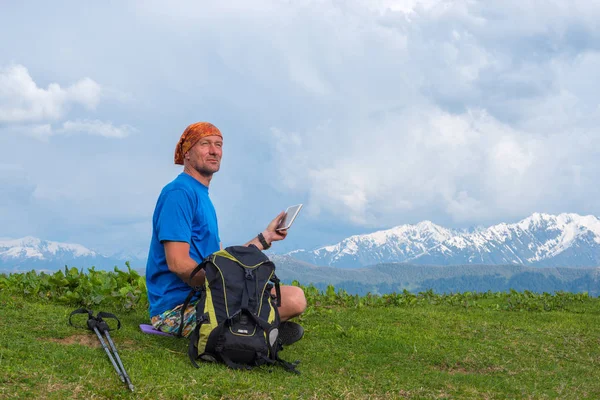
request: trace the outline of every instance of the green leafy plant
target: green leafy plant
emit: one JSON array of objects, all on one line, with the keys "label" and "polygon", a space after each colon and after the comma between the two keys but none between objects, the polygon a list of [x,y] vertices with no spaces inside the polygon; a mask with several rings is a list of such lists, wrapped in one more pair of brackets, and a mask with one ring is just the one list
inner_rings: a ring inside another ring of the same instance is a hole
[{"label": "green leafy plant", "polygon": [[[591,301],[591,297],[586,293],[555,292],[554,294],[546,293],[535,293],[530,291],[490,292],[436,293],[431,289],[424,292],[414,293],[404,290],[402,292],[379,295],[368,294],[364,296],[353,295],[342,289],[336,290],[333,285],[328,285],[325,291],[320,291],[312,285],[304,286],[295,280],[292,284],[300,287],[304,290],[309,306],[309,314],[312,308],[351,307],[357,308],[368,307],[421,307],[431,305],[442,305],[467,309],[472,308],[514,312],[526,311],[543,312],[562,310],[571,310],[578,305]],[[113,271],[99,271],[92,267],[85,271],[66,267],[52,274],[34,271],[4,275],[0,275],[0,289],[31,298],[36,298],[46,301],[53,301],[65,304],[85,306],[114,305],[126,310],[147,306],[147,291],[144,277],[139,275],[127,261],[125,271],[115,266]]]},{"label": "green leafy plant", "polygon": [[70,305],[90,307],[101,305],[108,305],[117,306],[127,310],[139,307],[147,307],[147,292],[144,278],[131,268],[130,263],[126,262],[127,271],[123,271],[115,266],[113,271],[98,271],[93,267],[89,268],[87,273],[72,267],[57,271],[51,274],[43,272],[32,271],[24,273],[16,273],[0,276],[0,288],[14,294],[19,294],[29,298],[37,298],[43,301],[52,301]]},{"label": "green leafy plant", "polygon": [[332,307],[337,306],[361,308],[366,306],[373,307],[417,307],[429,305],[443,305],[467,309],[472,308],[502,311],[528,311],[545,312],[563,310],[568,310],[580,304],[591,301],[591,297],[586,292],[582,293],[554,292],[554,294],[546,293],[535,293],[530,291],[518,292],[514,290],[507,292],[472,292],[439,294],[430,289],[424,292],[414,293],[404,290],[402,292],[379,295],[368,294],[364,296],[352,295],[341,289],[336,291],[333,285],[329,285],[325,291],[320,291],[312,285],[303,286],[295,280],[292,284],[303,288],[309,305],[316,307]]}]

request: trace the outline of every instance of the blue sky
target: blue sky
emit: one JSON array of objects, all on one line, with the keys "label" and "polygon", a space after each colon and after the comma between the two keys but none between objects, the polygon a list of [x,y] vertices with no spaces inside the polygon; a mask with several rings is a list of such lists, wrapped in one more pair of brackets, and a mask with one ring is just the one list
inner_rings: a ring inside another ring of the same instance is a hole
[{"label": "blue sky", "polygon": [[306,206],[279,251],[330,244],[348,236],[426,219],[453,228],[516,221],[534,212],[599,214],[600,86],[600,6],[589,1],[535,1],[347,0],[251,1],[233,0],[225,2],[162,1],[54,2],[0,2],[0,162],[0,237],[18,238],[29,234],[49,240],[79,243],[108,254],[119,251],[145,254],[149,242],[152,212],[159,190],[181,170],[173,164],[173,149],[184,127],[195,121],[211,121],[223,131],[225,144],[222,167],[209,188],[219,216],[221,235],[225,245],[243,243],[262,229],[284,207],[301,202]]}]

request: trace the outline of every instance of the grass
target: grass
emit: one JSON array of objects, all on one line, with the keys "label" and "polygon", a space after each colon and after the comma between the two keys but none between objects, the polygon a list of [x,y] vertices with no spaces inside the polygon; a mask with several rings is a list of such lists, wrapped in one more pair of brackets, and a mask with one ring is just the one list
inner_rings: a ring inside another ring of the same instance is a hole
[{"label": "grass", "polygon": [[122,320],[123,328],[111,334],[136,390],[131,394],[121,382],[94,334],[89,331],[75,329],[67,324],[68,315],[75,307],[33,300],[0,290],[0,398],[91,398],[214,399],[395,399],[400,398],[531,399],[600,399],[600,299],[591,299],[577,309],[546,312],[511,312],[480,308],[453,307],[447,304],[422,304],[412,307],[388,307],[312,306],[301,321],[306,330],[305,338],[282,352],[282,357],[288,361],[301,360],[299,377],[280,368],[261,368],[250,371],[233,371],[221,365],[201,364],[199,369],[193,368],[187,356],[187,340],[141,334],[137,325],[148,322],[147,312],[142,310],[125,311],[107,308],[101,310],[116,313]]}]

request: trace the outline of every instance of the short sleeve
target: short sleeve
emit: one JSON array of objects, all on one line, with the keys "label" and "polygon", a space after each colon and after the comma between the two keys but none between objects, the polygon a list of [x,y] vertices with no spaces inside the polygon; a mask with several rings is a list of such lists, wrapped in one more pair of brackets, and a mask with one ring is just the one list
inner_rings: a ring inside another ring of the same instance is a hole
[{"label": "short sleeve", "polygon": [[160,242],[167,241],[177,241],[190,243],[192,235],[192,223],[194,215],[194,208],[192,200],[189,194],[183,190],[172,190],[163,194],[162,203],[158,216],[156,226],[157,235]]}]

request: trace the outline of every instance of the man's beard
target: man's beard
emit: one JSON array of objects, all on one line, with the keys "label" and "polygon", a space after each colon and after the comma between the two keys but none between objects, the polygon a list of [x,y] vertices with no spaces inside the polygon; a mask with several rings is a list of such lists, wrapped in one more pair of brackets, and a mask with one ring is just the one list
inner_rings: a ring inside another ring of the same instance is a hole
[{"label": "man's beard", "polygon": [[220,162],[216,167],[210,168],[206,167],[208,166],[204,166],[197,168],[196,167],[196,171],[203,176],[210,177],[215,173],[219,171],[220,167]]}]

